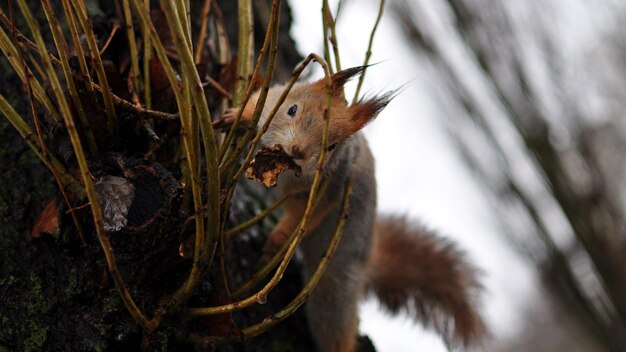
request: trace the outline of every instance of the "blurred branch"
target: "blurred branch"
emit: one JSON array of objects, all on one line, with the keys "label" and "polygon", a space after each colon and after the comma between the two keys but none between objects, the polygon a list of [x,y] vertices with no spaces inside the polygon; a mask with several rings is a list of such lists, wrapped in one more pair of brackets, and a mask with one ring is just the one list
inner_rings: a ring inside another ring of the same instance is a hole
[{"label": "blurred branch", "polygon": [[[583,162],[582,169],[573,169],[564,164],[565,152],[555,145],[550,117],[540,108],[545,95],[537,90],[523,54],[524,50],[503,3],[491,3],[489,11],[481,11],[478,5],[464,0],[447,0],[454,40],[446,38],[430,26],[430,22],[424,14],[406,1],[394,4],[394,11],[416,52],[431,61],[451,94],[452,102],[465,111],[465,116],[478,126],[488,144],[499,158],[500,181],[485,177],[495,173],[481,172],[481,180],[487,184],[507,184],[509,189],[502,196],[517,199],[536,226],[535,240],[546,249],[546,261],[535,258],[539,270],[558,284],[547,285],[555,295],[564,297],[563,304],[574,304],[579,314],[577,319],[601,341],[614,348],[626,344],[626,335],[614,331],[624,331],[626,326],[626,264],[623,254],[626,226],[616,195],[609,192],[608,180],[583,133],[572,133],[575,138],[566,153],[573,153]],[[592,263],[592,273],[600,284],[603,297],[593,297],[583,282],[582,274],[573,268],[571,254],[556,246],[552,230],[544,227],[547,215],[541,210],[546,204],[527,187],[521,187],[517,176],[511,173],[512,165],[520,159],[510,148],[510,143],[503,144],[498,127],[491,122],[486,114],[488,105],[499,107],[501,117],[510,123],[522,143],[521,151],[546,188],[542,196],[550,199],[569,226],[573,248],[582,250]],[[573,106],[564,106],[563,111],[569,111],[570,126],[560,126],[575,132],[586,129]],[[574,181],[581,173],[586,173],[591,180],[591,191],[578,188]],[[468,69],[479,74],[483,91],[478,95],[475,81],[470,83],[464,75]],[[468,55],[462,63],[443,48],[456,45]],[[480,153],[470,140],[462,143],[469,149],[462,154]],[[549,37],[551,33],[534,31],[536,35]],[[451,129],[463,141],[462,131]],[[483,162],[483,167],[494,167]],[[607,315],[605,307],[612,311]]]}]

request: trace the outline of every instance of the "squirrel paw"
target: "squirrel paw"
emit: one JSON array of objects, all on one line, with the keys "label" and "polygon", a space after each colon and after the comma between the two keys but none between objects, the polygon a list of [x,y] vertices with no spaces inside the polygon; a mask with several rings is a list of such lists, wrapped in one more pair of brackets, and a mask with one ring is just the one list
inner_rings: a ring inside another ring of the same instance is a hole
[{"label": "squirrel paw", "polygon": [[235,121],[237,116],[238,108],[232,107],[233,108],[228,108],[219,118],[215,119],[212,123],[214,128],[224,129],[230,127]]}]

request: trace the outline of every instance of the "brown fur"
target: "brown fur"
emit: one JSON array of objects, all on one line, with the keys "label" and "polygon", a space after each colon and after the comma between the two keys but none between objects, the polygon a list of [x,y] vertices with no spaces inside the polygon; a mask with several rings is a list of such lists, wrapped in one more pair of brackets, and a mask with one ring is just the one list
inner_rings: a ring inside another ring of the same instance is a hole
[{"label": "brown fur", "polygon": [[368,264],[368,291],[375,294],[387,309],[393,313],[405,310],[413,314],[427,327],[433,327],[441,334],[449,345],[462,344],[466,346],[480,338],[485,332],[485,326],[475,306],[475,302],[480,289],[475,270],[466,262],[462,253],[450,242],[436,235],[432,232],[401,217],[378,217],[375,227],[375,236],[372,256]]}]

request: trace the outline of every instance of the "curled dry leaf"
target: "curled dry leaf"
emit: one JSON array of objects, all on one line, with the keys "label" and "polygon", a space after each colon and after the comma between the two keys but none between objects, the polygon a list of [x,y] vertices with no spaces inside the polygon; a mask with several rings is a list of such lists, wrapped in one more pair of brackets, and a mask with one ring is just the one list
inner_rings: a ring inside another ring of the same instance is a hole
[{"label": "curled dry leaf", "polygon": [[296,176],[299,177],[302,172],[301,167],[296,164],[291,157],[286,154],[280,145],[276,145],[272,147],[262,146],[256,154],[250,165],[247,169],[245,175],[249,179],[263,183],[267,187],[275,187],[276,185],[279,174],[289,169],[293,170]]},{"label": "curled dry leaf", "polygon": [[40,214],[31,231],[31,237],[35,238],[39,237],[43,234],[48,234],[57,237],[59,233],[59,206],[58,199],[54,198],[47,204]]},{"label": "curled dry leaf", "polygon": [[108,232],[118,231],[128,224],[127,214],[135,196],[134,187],[128,180],[122,177],[112,176],[104,176],[97,180],[94,185],[98,200],[100,203],[103,211],[104,229]]}]

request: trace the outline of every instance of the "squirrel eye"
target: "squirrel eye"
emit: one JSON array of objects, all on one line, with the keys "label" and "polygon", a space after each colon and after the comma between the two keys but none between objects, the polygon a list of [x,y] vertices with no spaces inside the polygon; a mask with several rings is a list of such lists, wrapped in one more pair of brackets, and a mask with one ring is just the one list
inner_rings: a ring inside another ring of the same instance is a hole
[{"label": "squirrel eye", "polygon": [[336,143],[331,145],[328,147],[328,152],[330,152],[335,149],[336,145]]},{"label": "squirrel eye", "polygon": [[295,104],[293,105],[289,108],[287,113],[292,117],[294,117],[297,111],[297,105]]}]

